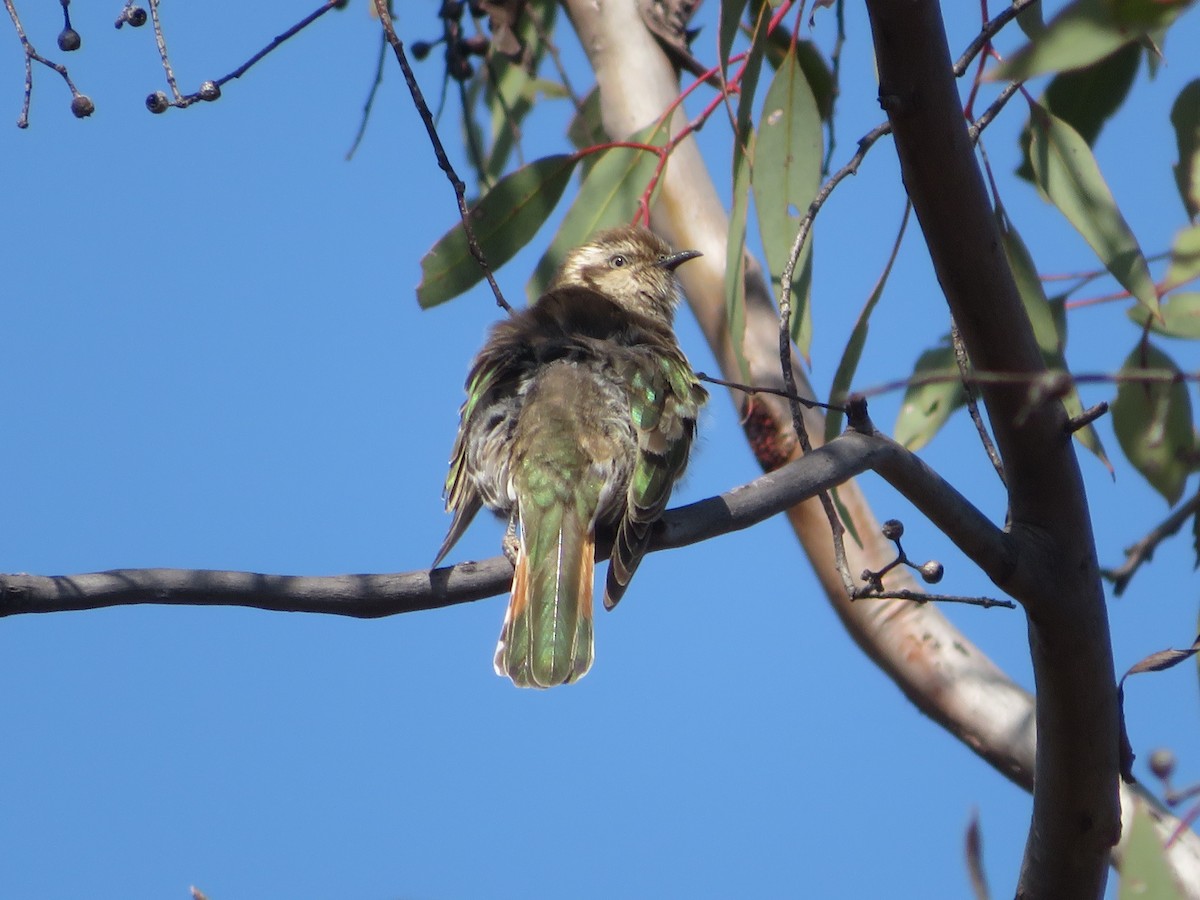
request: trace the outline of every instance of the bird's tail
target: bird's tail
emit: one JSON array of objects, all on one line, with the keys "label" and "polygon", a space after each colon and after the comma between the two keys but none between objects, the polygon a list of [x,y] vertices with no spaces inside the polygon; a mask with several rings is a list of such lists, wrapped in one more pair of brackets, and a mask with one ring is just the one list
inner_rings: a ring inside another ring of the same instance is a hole
[{"label": "bird's tail", "polygon": [[517,686],[545,688],[577,680],[589,671],[593,658],[593,592],[595,539],[588,522],[571,506],[551,503],[547,505],[527,504],[522,507],[519,522],[519,546],[510,600],[494,660],[496,673],[510,678]]}]

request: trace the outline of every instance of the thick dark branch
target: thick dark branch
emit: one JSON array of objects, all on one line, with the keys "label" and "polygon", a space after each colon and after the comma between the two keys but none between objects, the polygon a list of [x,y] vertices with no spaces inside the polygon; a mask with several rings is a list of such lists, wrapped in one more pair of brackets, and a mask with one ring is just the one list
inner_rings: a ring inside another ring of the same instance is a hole
[{"label": "thick dark branch", "polygon": [[[295,576],[201,570],[139,569],[62,576],[0,575],[0,615],[91,609],[133,604],[241,606],[277,611],[312,612],[369,618],[442,607],[477,600],[507,591],[512,575],[512,567],[503,556],[427,571],[373,575]],[[749,527],[875,466],[890,473],[889,477],[936,521],[958,523],[956,538],[978,556],[1002,559],[1002,534],[976,509],[903,448],[883,436],[850,432],[808,455],[732,491],[667,512],[655,534],[651,550],[676,548]]]},{"label": "thick dark branch", "polygon": [[[1041,403],[1029,409],[1023,391],[1000,383],[982,386],[1009,493],[1012,566],[1005,588],[1025,606],[1030,620],[1030,647],[1037,689],[1037,748],[1033,819],[1017,894],[1030,898],[1093,898],[1103,893],[1109,852],[1119,835],[1118,774],[1119,734],[1116,693],[1107,619],[1085,494],[1060,403]],[[905,184],[926,239],[934,267],[971,360],[981,370],[1033,378],[1046,370],[1003,252],[999,231],[962,113],[940,12],[936,0],[868,0],[880,85],[880,101],[889,116]]]}]

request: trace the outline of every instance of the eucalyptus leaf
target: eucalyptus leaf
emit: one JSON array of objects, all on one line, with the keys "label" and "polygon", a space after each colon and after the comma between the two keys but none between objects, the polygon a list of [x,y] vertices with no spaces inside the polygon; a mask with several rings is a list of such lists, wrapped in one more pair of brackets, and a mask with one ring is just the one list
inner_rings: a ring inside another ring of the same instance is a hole
[{"label": "eucalyptus leaf", "polygon": [[1152,332],[1168,337],[1195,340],[1200,339],[1200,292],[1181,292],[1171,296],[1161,305],[1161,320],[1153,317],[1142,306],[1132,306],[1127,313],[1132,320],[1142,327],[1148,326]]},{"label": "eucalyptus leaf", "polygon": [[1037,185],[1085,239],[1114,278],[1154,315],[1158,313],[1158,296],[1143,254],[1132,232],[1120,211],[1087,144],[1072,127],[1037,104],[1031,104],[1031,132],[1030,155]]},{"label": "eucalyptus leaf", "polygon": [[1194,220],[1200,213],[1200,79],[1195,79],[1183,88],[1173,105],[1170,118],[1175,131],[1179,158],[1173,169],[1177,185],[1188,216]]},{"label": "eucalyptus leaf", "polygon": [[1066,6],[1027,44],[986,74],[987,79],[1021,81],[1043,74],[1081,68],[1105,57],[1129,43],[1139,41],[1146,33],[1167,27],[1193,0],[1075,0]]},{"label": "eucalyptus leaf", "polygon": [[[823,149],[820,112],[796,54],[789,52],[777,70],[767,92],[760,117],[752,175],[752,184],[760,231],[773,291],[780,297],[782,275],[789,258],[802,213],[806,213],[819,188]],[[810,304],[812,235],[811,231],[801,252],[790,286],[793,336],[811,339],[811,308]],[[799,350],[807,359],[809,352],[809,341],[798,341]]]},{"label": "eucalyptus leaf", "polygon": [[[577,162],[573,155],[556,155],[541,159],[511,173],[494,186],[469,212],[472,229],[490,266],[497,270],[531,240],[549,216],[564,191]],[[459,295],[483,279],[483,272],[469,252],[466,235],[461,221],[437,241],[421,260],[422,278],[417,288],[417,298],[421,308],[430,308]]]},{"label": "eucalyptus leaf", "polygon": [[844,404],[850,390],[868,335],[870,318],[882,295],[891,273],[911,214],[911,203],[906,203],[905,210],[892,251],[882,273],[876,282],[856,321],[838,364],[830,390],[828,401],[836,407],[827,410],[824,440],[828,442],[840,433],[843,414],[837,406]]},{"label": "eucalyptus leaf", "polygon": [[[1114,430],[1125,455],[1142,476],[1173,506],[1180,499],[1189,473],[1194,442],[1191,402],[1179,368],[1171,358],[1153,345],[1147,343],[1135,348],[1126,360],[1119,374],[1130,380],[1122,380],[1111,408]],[[1138,382],[1136,375],[1169,373],[1179,376],[1180,380],[1169,382]]]},{"label": "eucalyptus leaf", "polygon": [[1189,284],[1200,275],[1200,224],[1184,229],[1177,235],[1172,247],[1168,270],[1163,281],[1168,290]]},{"label": "eucalyptus leaf", "polygon": [[736,117],[737,132],[733,150],[733,198],[731,206],[725,274],[726,319],[740,375],[743,381],[749,381],[749,367],[744,348],[745,330],[745,248],[750,188],[755,158],[757,137],[752,126],[752,106],[764,56],[766,28],[770,13],[770,6],[760,6],[758,11],[742,78]]},{"label": "eucalyptus leaf", "polygon": [[[955,409],[965,404],[966,397],[952,347],[943,345],[924,351],[918,359],[911,377],[913,383],[906,390],[894,429],[894,439],[910,450],[915,451],[926,445],[943,426]],[[925,383],[920,383],[926,379],[933,379]]]},{"label": "eucalyptus leaf", "polygon": [[[1127,96],[1137,73],[1143,48],[1136,44],[1128,44],[1109,56],[1081,69],[1060,73],[1051,80],[1039,102],[1054,115],[1072,126],[1089,146],[1093,146],[1107,120],[1119,109]],[[1023,158],[1016,174],[1029,181],[1034,179],[1029,154],[1031,125],[1027,121],[1019,139]]]}]

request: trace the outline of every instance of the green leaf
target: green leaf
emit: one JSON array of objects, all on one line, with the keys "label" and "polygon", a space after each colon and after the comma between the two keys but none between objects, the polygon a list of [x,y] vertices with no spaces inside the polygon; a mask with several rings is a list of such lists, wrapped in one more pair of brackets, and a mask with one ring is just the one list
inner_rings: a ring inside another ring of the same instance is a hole
[{"label": "green leaf", "polygon": [[491,146],[485,170],[490,181],[494,181],[502,175],[507,165],[509,157],[521,134],[521,124],[532,109],[539,91],[549,96],[566,96],[564,86],[540,80],[535,77],[546,52],[547,42],[540,36],[553,34],[556,4],[543,4],[540,8],[520,17],[516,26],[518,41],[527,49],[526,58],[514,62],[500,53],[490,53],[480,67],[481,75],[487,79],[485,102],[491,114]]},{"label": "green leaf", "polygon": [[[843,350],[829,393],[829,402],[835,405],[844,404],[854,378],[869,331],[869,320],[882,295],[898,254],[900,244],[905,233],[911,210],[911,203],[906,203],[905,210],[891,253],[883,270],[856,321],[847,344]],[[843,414],[840,409],[834,408],[826,411],[825,443],[829,442],[840,433]]]},{"label": "green leaf", "polygon": [[1183,900],[1184,896],[1176,885],[1166,858],[1166,852],[1162,839],[1158,836],[1153,820],[1143,805],[1138,803],[1130,829],[1121,873],[1118,900]]},{"label": "green leaf", "polygon": [[[1107,57],[1084,68],[1055,75],[1039,102],[1054,115],[1072,126],[1089,146],[1093,146],[1105,123],[1123,103],[1133,83],[1141,56],[1141,46],[1130,44]],[[1019,139],[1024,159],[1016,173],[1025,180],[1033,181],[1033,171],[1029,159],[1030,125],[1027,121]]]},{"label": "green leaf", "polygon": [[[963,405],[966,399],[953,349],[949,346],[939,346],[922,352],[911,376],[913,383],[907,388],[894,430],[894,439],[913,452],[925,446],[947,421],[954,410]],[[924,379],[936,379],[928,383],[919,383]]]},{"label": "green leaf", "polygon": [[791,34],[785,28],[777,28],[768,35],[765,51],[767,63],[776,71],[789,58],[794,45],[795,51],[794,56],[804,74],[814,98],[822,121],[828,121],[832,115],[834,99],[834,87],[832,69],[815,43],[809,40],[797,40],[793,46]]},{"label": "green leaf", "polygon": [[1161,306],[1161,320],[1153,317],[1142,307],[1138,306],[1131,307],[1127,312],[1130,318],[1140,326],[1146,327],[1148,321],[1151,331],[1162,336],[1195,340],[1200,338],[1200,293],[1192,292],[1185,292],[1172,295]]},{"label": "green leaf", "polygon": [[[1048,368],[1069,371],[1064,352],[1066,343],[1065,320],[1056,314],[1056,307],[1047,300],[1033,257],[1001,206],[996,212],[1004,251],[1044,360]],[[1090,424],[1075,431],[1074,436],[1112,473],[1112,467],[1095,426]],[[1067,414],[1072,417],[1080,415],[1084,409],[1076,386],[1061,399]]]},{"label": "green leaf", "polygon": [[1037,0],[1016,16],[1018,25],[1027,37],[1032,40],[1040,36],[1046,30],[1042,6],[1042,0]]},{"label": "green leaf", "polygon": [[[598,230],[630,222],[638,208],[638,203],[657,167],[659,157],[650,151],[623,147],[614,147],[601,151],[602,156],[583,180],[578,194],[569,209],[548,249],[540,261],[526,287],[527,296],[531,301],[541,295],[568,251],[585,242]],[[629,138],[630,142],[663,147],[667,139],[666,125],[652,124]]]},{"label": "green leaf", "polygon": [[731,206],[725,275],[726,316],[732,344],[742,380],[749,381],[749,367],[744,350],[745,328],[745,246],[749,199],[757,137],[752,127],[752,106],[763,59],[766,26],[770,13],[769,6],[764,5],[759,8],[743,75],[736,117],[737,130],[733,151],[733,197]]},{"label": "green leaf", "polygon": [[732,346],[739,370],[739,376],[744,383],[750,381],[749,366],[745,353],[745,244],[752,162],[754,150],[755,136],[752,131],[749,136],[749,146],[743,149],[740,145],[734,156],[733,193],[730,214],[724,289],[725,293],[726,319]]},{"label": "green leaf", "polygon": [[[819,188],[822,156],[821,120],[817,105],[796,55],[789,53],[777,71],[766,94],[759,125],[752,174],[752,184],[760,231],[773,290],[780,297],[782,274],[789,258],[802,213],[806,213]],[[801,253],[791,284],[792,328],[794,336],[811,335],[811,309],[810,305],[812,236],[810,232]],[[809,354],[809,342],[799,344],[800,352],[807,358]]]},{"label": "green leaf", "polygon": [[[1172,506],[1180,499],[1190,469],[1190,458],[1194,444],[1191,402],[1186,386],[1182,381],[1146,383],[1124,380],[1119,385],[1116,399],[1111,408],[1114,430],[1124,453],[1131,463]],[[1134,349],[1118,373],[1126,378],[1149,373],[1171,373],[1182,378],[1182,374],[1172,359],[1153,345],[1147,343]]]},{"label": "green leaf", "polygon": [[719,16],[719,60],[723,72],[727,71],[728,61],[734,40],[739,28],[741,17],[747,5],[747,0],[721,0]]},{"label": "green leaf", "polygon": [[[533,238],[552,211],[566,187],[577,161],[573,155],[556,155],[541,159],[511,173],[493,187],[469,212],[472,228],[490,266],[497,270]],[[430,308],[461,294],[483,279],[483,273],[469,251],[465,232],[461,221],[434,244],[421,260],[422,279],[417,288],[417,298],[421,308]]]},{"label": "green leaf", "polygon": [[1058,208],[1092,248],[1114,278],[1151,312],[1157,315],[1159,300],[1144,257],[1131,230],[1120,212],[1087,144],[1072,127],[1035,104],[1031,104],[1031,159],[1038,187]]},{"label": "green leaf", "polygon": [[1200,78],[1192,81],[1182,89],[1173,105],[1170,118],[1176,134],[1179,161],[1173,168],[1175,178],[1181,197],[1189,218],[1194,220],[1200,213]]},{"label": "green leaf", "polygon": [[[599,88],[593,88],[583,100],[580,108],[572,119],[568,127],[567,135],[573,146],[580,150],[589,149],[607,142],[608,138],[603,126],[601,110]],[[585,178],[601,157],[597,154],[587,154],[582,161],[582,171]]]},{"label": "green leaf", "polygon": [[502,174],[520,132],[521,123],[533,107],[533,97],[528,95],[527,90],[534,81],[521,63],[514,63],[496,53],[486,64],[493,68],[484,97],[491,116],[491,135],[492,141],[485,167],[488,182],[495,182]]},{"label": "green leaf", "polygon": [[1050,364],[1054,365],[1059,363],[1064,345],[1035,264],[1024,242],[1001,208],[996,216],[1001,235],[1002,245],[1025,309],[1044,359]]},{"label": "green leaf", "polygon": [[1193,0],[1075,0],[1060,11],[1031,41],[987,74],[987,79],[1021,81],[1043,74],[1081,68],[1105,57],[1127,44],[1137,41],[1148,32],[1168,26]]},{"label": "green leaf", "polygon": [[1183,230],[1178,234],[1172,247],[1169,267],[1164,280],[1167,291],[1188,284],[1200,276],[1200,224]]}]

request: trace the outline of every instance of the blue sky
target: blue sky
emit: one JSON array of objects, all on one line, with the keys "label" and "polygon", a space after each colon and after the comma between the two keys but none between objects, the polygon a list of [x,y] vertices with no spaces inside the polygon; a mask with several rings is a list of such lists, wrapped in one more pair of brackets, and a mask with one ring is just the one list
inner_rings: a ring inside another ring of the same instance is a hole
[{"label": "blue sky", "polygon": [[[490,670],[505,599],[374,621],[229,609],[143,607],[5,619],[0,625],[0,713],[5,747],[0,776],[0,896],[182,898],[193,883],[214,898],[448,898],[550,896],[964,896],[963,829],[978,809],[994,895],[1012,894],[1029,816],[1029,798],[920,715],[843,634],[783,522],[776,521],[646,561],[618,612],[598,615],[596,666],[581,684],[545,693],[518,691]],[[286,45],[209,104],[151,117],[141,99],[163,85],[150,30],[112,29],[118,7],[74,11],[85,49],[65,60],[98,112],[77,122],[57,75],[36,69],[31,128],[16,130],[24,69],[15,38],[0,57],[0,184],[8,211],[0,268],[2,525],[0,567],[49,575],[154,565],[307,574],[402,571],[428,566],[449,524],[439,497],[468,363],[497,311],[485,289],[426,313],[414,301],[421,254],[456,220],[455,204],[392,65],[361,150],[345,163],[377,56],[376,24],[357,1]],[[903,205],[891,143],[882,142],[821,216],[817,233],[814,383],[827,387],[852,321],[884,263]],[[1200,45],[1195,14],[1173,34],[1157,81],[1141,72],[1130,107],[1096,147],[1101,166],[1146,252],[1165,249],[1185,219],[1169,174],[1176,150],[1166,115],[1180,87],[1199,73],[1184,47]],[[1195,636],[1197,590],[1187,536],[1165,545],[1123,599],[1110,601],[1117,669]],[[230,70],[305,11],[224,2],[164,7],[169,45],[185,90]],[[947,325],[918,231],[913,228],[877,316],[858,385],[901,378]],[[1187,666],[1130,683],[1127,715],[1139,765],[1156,745],[1176,748],[1182,781],[1199,778],[1196,669]],[[986,137],[1010,213],[1044,271],[1093,267],[1087,247],[1027,185],[1008,178],[1024,111],[1015,101]],[[1108,564],[1167,511],[1119,457],[1108,423],[1102,425],[1118,478],[1083,458],[1101,559]],[[715,395],[680,503],[718,493],[757,475],[730,401]],[[947,592],[994,593],[989,583],[878,478],[862,479],[880,518],[903,518],[911,555],[945,562]],[[922,455],[1000,522],[1004,505],[966,419],[957,417]],[[865,20],[851,10],[837,162],[880,117]],[[1137,339],[1118,303],[1071,314],[1069,360],[1078,371],[1113,370]],[[1020,682],[1030,685],[1022,612],[952,608],[946,613]],[[559,150],[565,108],[542,110],[526,129],[527,158]],[[20,7],[38,49],[55,57],[58,3]],[[481,519],[451,555],[457,560],[495,555],[502,527]],[[514,301],[552,229],[497,276]],[[727,181],[727,126],[719,115],[701,135],[719,181]],[[407,40],[435,35],[432,3],[399,20]],[[697,369],[715,368],[685,311],[679,333]],[[952,47],[963,47],[978,27],[966,9],[950,25]],[[893,422],[900,397],[889,394],[872,405],[877,423]],[[417,68],[426,92],[436,98],[440,73],[434,60]],[[1194,349],[1167,343],[1185,369],[1199,368]],[[828,46],[833,18],[819,12],[815,37]],[[442,132],[452,146],[459,134],[449,111]],[[1089,403],[1114,394],[1101,385],[1084,392]],[[708,8],[701,55],[715,37]]]}]

